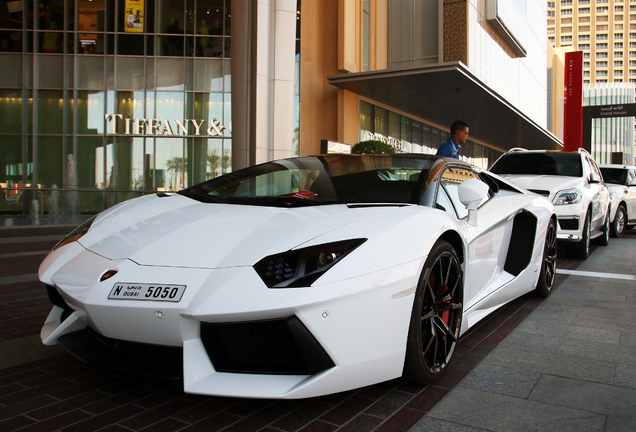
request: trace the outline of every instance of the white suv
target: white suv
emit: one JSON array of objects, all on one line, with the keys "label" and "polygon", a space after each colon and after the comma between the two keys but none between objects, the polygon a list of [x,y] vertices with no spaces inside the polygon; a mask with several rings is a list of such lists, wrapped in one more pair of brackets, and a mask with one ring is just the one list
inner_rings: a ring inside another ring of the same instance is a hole
[{"label": "white suv", "polygon": [[610,212],[611,234],[616,237],[622,237],[626,227],[636,225],[636,166],[614,165],[601,165],[600,168],[606,184],[610,192]]},{"label": "white suv", "polygon": [[544,196],[554,204],[559,226],[557,238],[561,243],[565,243],[567,253],[572,256],[584,259],[589,256],[591,239],[597,239],[598,244],[607,245],[610,235],[609,202],[609,193],[598,166],[588,152],[582,149],[576,152],[539,150],[533,151],[515,148],[509,151],[497,160],[490,170],[521,187]]}]

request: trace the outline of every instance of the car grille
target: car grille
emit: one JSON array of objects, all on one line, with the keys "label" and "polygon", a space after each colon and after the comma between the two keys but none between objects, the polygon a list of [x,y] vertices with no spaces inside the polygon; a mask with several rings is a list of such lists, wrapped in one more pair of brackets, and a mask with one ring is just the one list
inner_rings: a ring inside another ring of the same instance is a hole
[{"label": "car grille", "polygon": [[182,347],[161,346],[135,342],[113,339],[104,336],[87,327],[80,330],[62,335],[57,340],[58,344],[81,361],[96,367],[123,373],[135,374],[150,377],[177,380],[182,378],[183,360],[183,351]]},{"label": "car grille", "polygon": [[233,323],[201,323],[201,339],[215,370],[220,372],[300,375],[311,375],[335,366],[332,360],[299,319],[294,316],[289,318],[261,321]]},{"label": "car grille", "polygon": [[543,196],[547,198],[549,198],[550,192],[545,190],[543,190],[527,189],[532,192]]},{"label": "car grille", "polygon": [[576,219],[560,219],[558,220],[560,229],[567,230],[578,230],[579,228],[579,221]]}]

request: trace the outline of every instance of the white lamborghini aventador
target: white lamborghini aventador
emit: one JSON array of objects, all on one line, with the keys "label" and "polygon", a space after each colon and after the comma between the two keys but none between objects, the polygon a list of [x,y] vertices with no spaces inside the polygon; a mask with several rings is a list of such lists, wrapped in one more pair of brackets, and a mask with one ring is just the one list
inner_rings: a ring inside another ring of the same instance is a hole
[{"label": "white lamborghini aventador", "polygon": [[38,273],[54,305],[40,333],[44,344],[59,344],[82,361],[109,369],[182,379],[187,393],[264,398],[302,398],[347,390],[400,377],[422,383],[437,381],[448,367],[459,337],[479,320],[511,300],[532,291],[547,297],[554,283],[556,254],[556,221],[551,204],[541,196],[520,189],[494,175],[456,160],[427,155],[328,155],[277,160],[228,174],[172,194],[160,193],[126,201],[88,220],[59,243],[43,262]]}]

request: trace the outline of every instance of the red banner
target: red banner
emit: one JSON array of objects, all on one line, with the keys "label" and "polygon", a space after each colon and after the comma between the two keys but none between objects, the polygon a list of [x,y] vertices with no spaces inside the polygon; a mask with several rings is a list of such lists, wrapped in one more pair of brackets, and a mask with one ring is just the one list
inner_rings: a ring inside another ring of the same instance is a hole
[{"label": "red banner", "polygon": [[579,148],[583,148],[583,92],[582,88],[583,84],[583,51],[567,52],[565,58],[565,70],[564,125],[564,150],[569,151],[575,151]]}]

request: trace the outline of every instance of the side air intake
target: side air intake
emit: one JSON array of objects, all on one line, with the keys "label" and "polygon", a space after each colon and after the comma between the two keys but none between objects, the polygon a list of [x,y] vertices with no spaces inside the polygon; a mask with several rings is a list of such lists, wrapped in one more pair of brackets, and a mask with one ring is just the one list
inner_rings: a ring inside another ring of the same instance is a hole
[{"label": "side air intake", "polygon": [[513,228],[505,264],[503,269],[512,275],[517,276],[530,264],[533,250],[537,225],[537,217],[525,210],[515,216],[513,223]]}]

